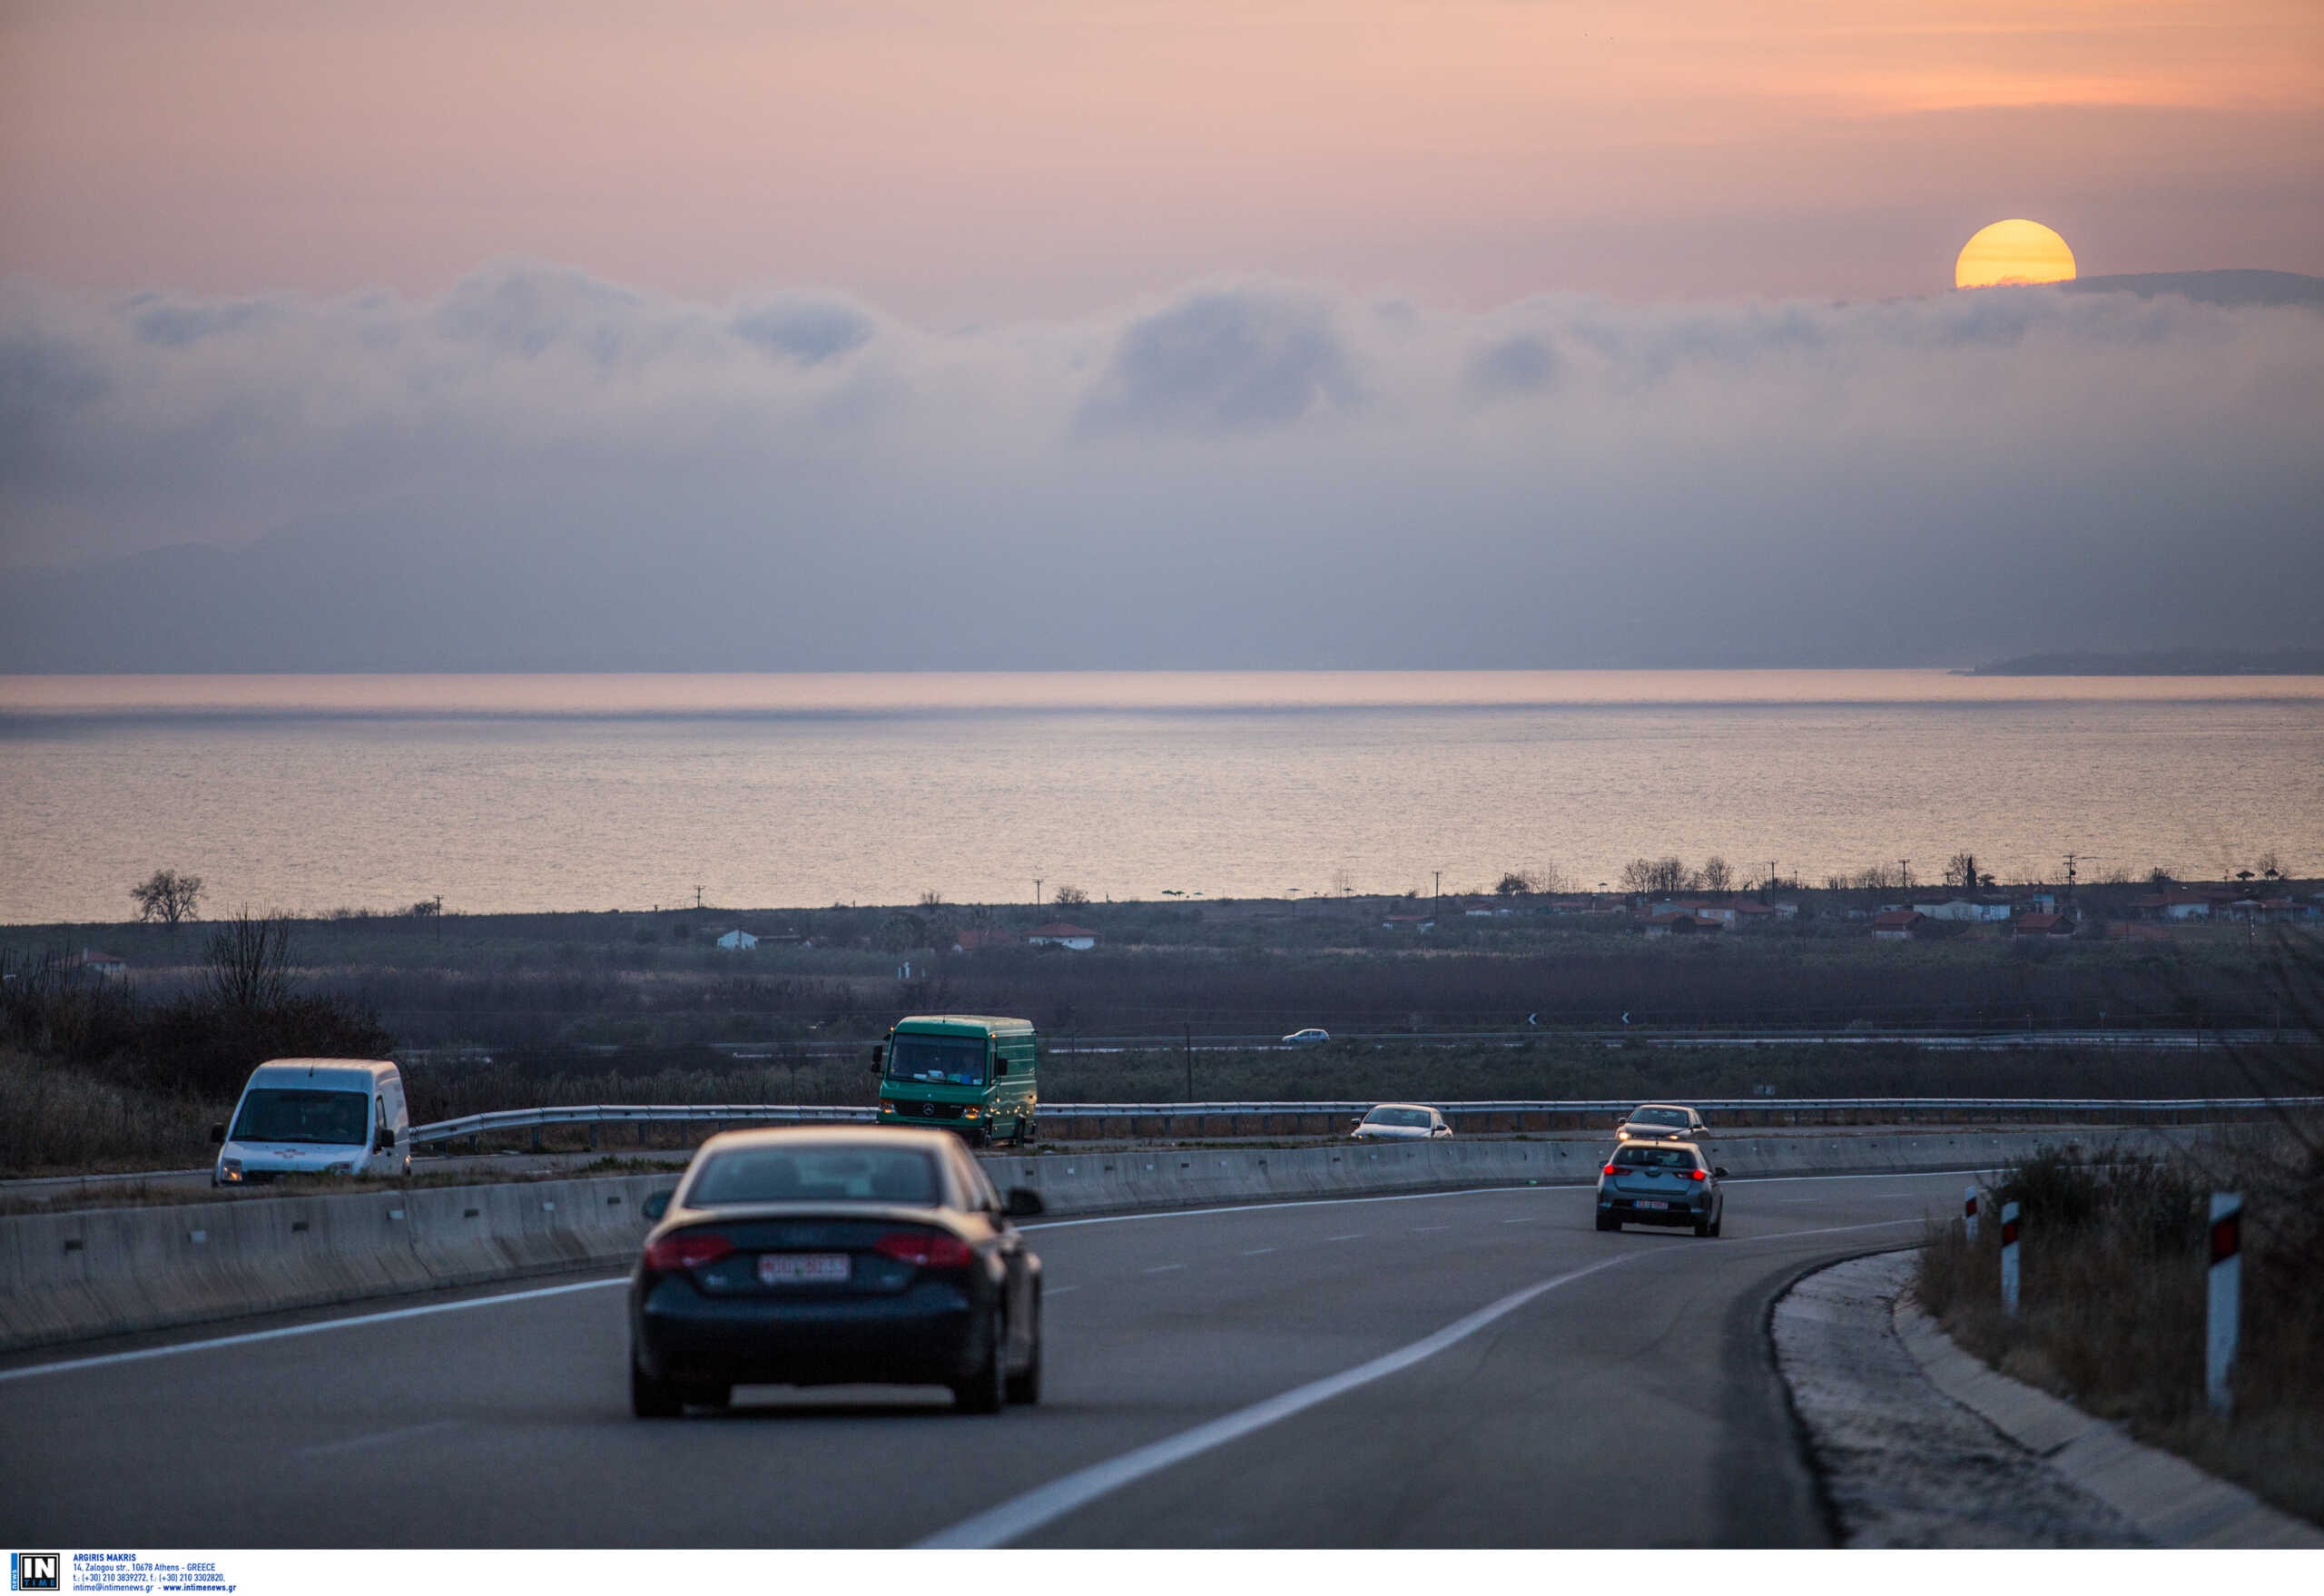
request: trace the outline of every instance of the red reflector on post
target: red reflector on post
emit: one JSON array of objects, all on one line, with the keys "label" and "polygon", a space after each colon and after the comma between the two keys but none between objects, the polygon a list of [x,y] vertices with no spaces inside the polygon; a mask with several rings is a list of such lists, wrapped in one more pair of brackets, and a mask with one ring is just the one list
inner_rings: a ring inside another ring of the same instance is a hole
[{"label": "red reflector on post", "polygon": [[874,1244],[874,1250],[883,1256],[922,1267],[952,1268],[967,1266],[974,1256],[970,1245],[952,1236],[936,1233],[898,1232],[881,1236]]},{"label": "red reflector on post", "polygon": [[2018,1241],[2019,1224],[2014,1218],[2004,1220],[2002,1228],[2002,1241],[2004,1246],[2014,1245]]},{"label": "red reflector on post", "polygon": [[658,1272],[671,1272],[700,1266],[734,1251],[731,1239],[713,1231],[680,1231],[658,1239],[645,1247],[645,1266]]},{"label": "red reflector on post", "polygon": [[2240,1254],[2240,1214],[2239,1209],[2212,1223],[2210,1231],[2210,1261],[2213,1264],[2223,1263]]}]

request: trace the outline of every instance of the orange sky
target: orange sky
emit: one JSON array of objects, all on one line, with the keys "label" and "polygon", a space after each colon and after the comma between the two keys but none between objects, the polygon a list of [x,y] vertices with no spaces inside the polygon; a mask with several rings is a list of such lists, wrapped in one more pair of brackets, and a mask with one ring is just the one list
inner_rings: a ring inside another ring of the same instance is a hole
[{"label": "orange sky", "polygon": [[1477,304],[1564,288],[1640,295],[1876,295],[1942,290],[1962,241],[1989,221],[2033,216],[2065,235],[2087,273],[2248,265],[2324,273],[2324,7],[2312,0],[2019,4],[1557,0],[1029,0],[974,6],[941,0],[618,5],[565,0],[497,4],[18,0],[0,5],[0,270],[113,287],[433,291],[492,256],[553,258],[619,280],[701,294],[765,283],[819,283],[937,320],[1072,311],[1208,273],[1274,272]]}]

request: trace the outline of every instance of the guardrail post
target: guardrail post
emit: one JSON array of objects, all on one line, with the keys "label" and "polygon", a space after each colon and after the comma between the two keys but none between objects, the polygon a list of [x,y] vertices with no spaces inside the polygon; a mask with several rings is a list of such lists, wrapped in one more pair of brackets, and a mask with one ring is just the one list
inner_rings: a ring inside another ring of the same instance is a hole
[{"label": "guardrail post", "polygon": [[1977,1187],[1971,1186],[1965,1190],[1964,1217],[1966,1239],[1974,1244],[1977,1237],[1979,1222]]},{"label": "guardrail post", "polygon": [[2214,1193],[2211,1196],[2210,1206],[2206,1378],[2206,1394],[2210,1413],[2222,1420],[2230,1416],[2232,1409],[2231,1378],[2240,1336],[2240,1235],[2242,1201],[2240,1193]]},{"label": "guardrail post", "polygon": [[589,1125],[589,1137],[588,1143],[590,1150],[594,1152],[598,1150],[600,1142],[600,1123],[593,1119]]},{"label": "guardrail post", "polygon": [[2020,1222],[2020,1205],[2014,1201],[2004,1202],[2002,1213],[2001,1290],[2003,1311],[2005,1316],[2015,1318],[2019,1310],[2020,1290],[2019,1235]]},{"label": "guardrail post", "polygon": [[537,1122],[530,1129],[530,1150],[535,1153],[542,1151],[541,1127]]}]

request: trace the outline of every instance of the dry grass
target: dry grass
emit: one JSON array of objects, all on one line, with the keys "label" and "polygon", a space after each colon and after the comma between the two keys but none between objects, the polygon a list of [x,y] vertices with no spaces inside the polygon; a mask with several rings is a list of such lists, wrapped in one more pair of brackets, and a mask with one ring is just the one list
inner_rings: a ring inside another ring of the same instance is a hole
[{"label": "dry grass", "polygon": [[192,1167],[209,1160],[208,1127],[219,1115],[201,1099],[114,1084],[84,1069],[9,1049],[0,1049],[0,1176],[17,1177]]},{"label": "dry grass", "polygon": [[[2101,1149],[2083,1158],[2048,1151],[2006,1171],[1980,1202],[1987,1219],[1973,1245],[1957,1220],[1931,1236],[1915,1284],[1922,1301],[1961,1345],[2009,1375],[2053,1393],[2243,1485],[2288,1512],[2324,1523],[2324,1265],[2318,1262],[2324,1239],[2324,1171],[2296,1139],[2255,1136],[2207,1155],[2204,1167],[2131,1158]],[[2245,1194],[2242,1336],[2232,1420],[2214,1420],[2203,1406],[2207,1197],[2215,1188]],[[2008,1199],[2022,1204],[2021,1314],[2012,1321],[1999,1312],[1999,1212]]]}]

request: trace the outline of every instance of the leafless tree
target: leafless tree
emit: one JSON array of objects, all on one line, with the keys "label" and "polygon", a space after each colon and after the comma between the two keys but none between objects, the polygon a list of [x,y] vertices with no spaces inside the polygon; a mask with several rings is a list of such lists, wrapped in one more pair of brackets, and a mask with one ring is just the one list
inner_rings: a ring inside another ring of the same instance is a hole
[{"label": "leafless tree", "polygon": [[1344,898],[1351,896],[1354,889],[1354,877],[1352,870],[1343,867],[1334,871],[1332,879],[1332,890],[1335,894]]},{"label": "leafless tree", "polygon": [[284,916],[254,916],[244,910],[219,926],[207,940],[202,983],[208,996],[223,1010],[244,1016],[257,1016],[280,1008],[290,996],[291,980],[289,961],[290,922]]},{"label": "leafless tree", "polygon": [[1573,882],[1569,873],[1553,861],[1544,861],[1527,872],[1534,892],[1543,893],[1565,893],[1573,890]]},{"label": "leafless tree", "polygon": [[1623,867],[1620,879],[1623,891],[1627,893],[1668,894],[1688,890],[1696,879],[1679,858],[1666,856],[1659,860],[1635,859]]},{"label": "leafless tree", "polygon": [[205,884],[201,876],[160,868],[145,882],[130,889],[130,894],[139,906],[141,921],[160,921],[173,929],[194,915]]},{"label": "leafless tree", "polygon": [[922,892],[919,900],[920,905],[924,908],[933,909],[944,906],[944,900],[940,890],[931,889]]},{"label": "leafless tree", "polygon": [[1722,856],[1712,856],[1707,860],[1699,873],[1699,880],[1704,889],[1714,893],[1728,893],[1735,887],[1735,874]]},{"label": "leafless tree", "polygon": [[1973,892],[1980,885],[1980,874],[1974,854],[1965,850],[1951,856],[1945,866],[1944,882],[1946,886]]},{"label": "leafless tree", "polygon": [[1524,873],[1514,872],[1504,872],[1496,884],[1494,891],[1500,895],[1510,896],[1525,893],[1532,890],[1531,882]]},{"label": "leafless tree", "polygon": [[1086,890],[1068,884],[1060,884],[1052,894],[1052,903],[1059,907],[1084,906],[1089,902],[1089,896]]}]

